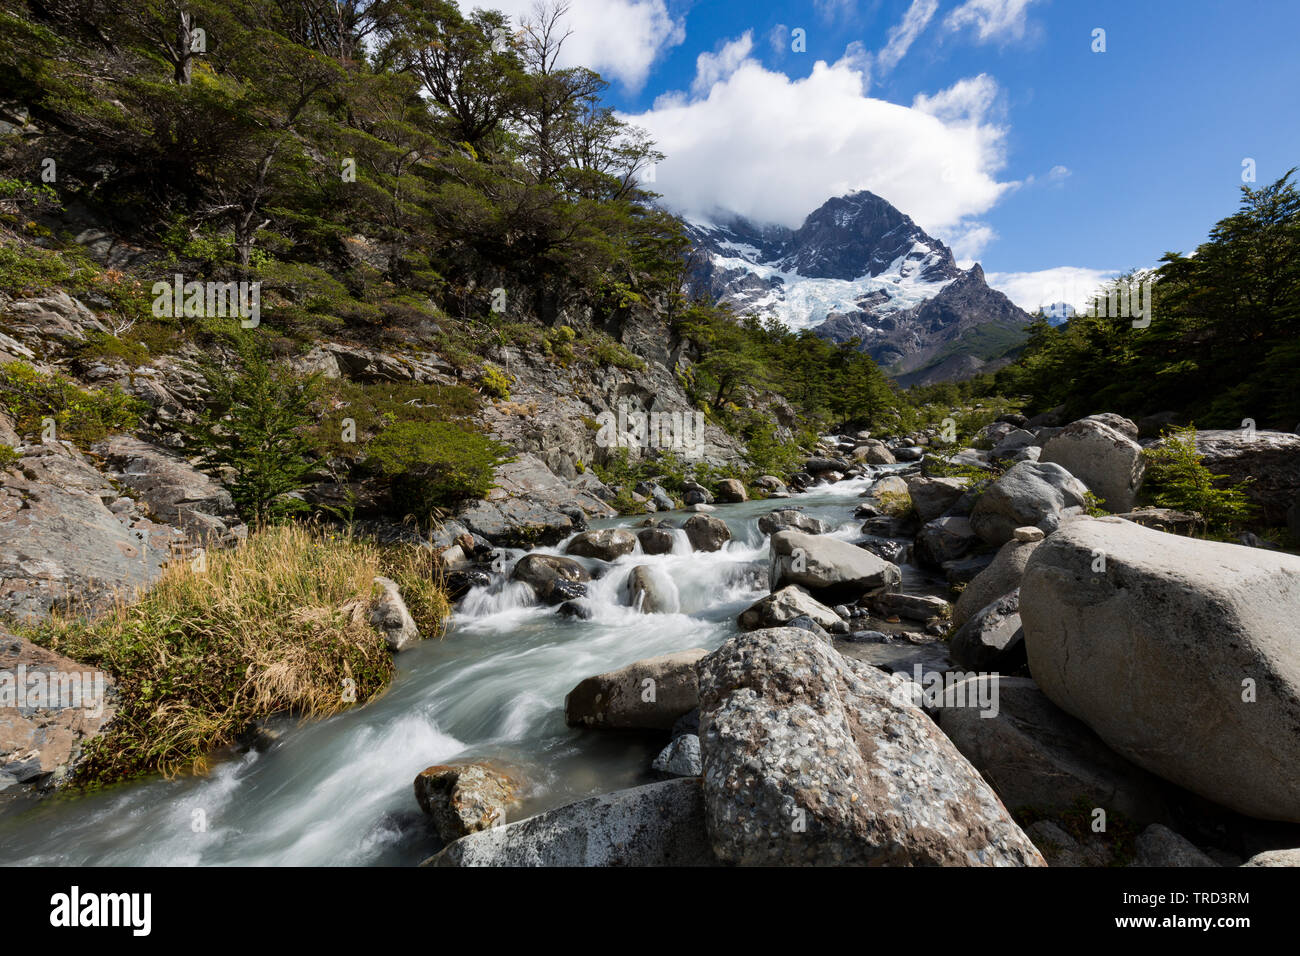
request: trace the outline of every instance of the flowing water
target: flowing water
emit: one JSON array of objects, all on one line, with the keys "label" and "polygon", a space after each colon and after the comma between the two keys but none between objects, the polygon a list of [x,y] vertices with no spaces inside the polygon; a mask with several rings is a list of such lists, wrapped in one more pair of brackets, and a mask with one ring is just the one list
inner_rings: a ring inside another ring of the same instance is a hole
[{"label": "flowing water", "polygon": [[[430,640],[397,656],[395,680],[385,694],[367,705],[319,722],[282,722],[261,752],[228,755],[204,775],[139,781],[91,794],[12,803],[0,819],[0,864],[184,865],[402,865],[416,863],[440,847],[416,806],[411,782],[423,767],[456,759],[489,760],[512,768],[527,782],[522,805],[510,815],[515,820],[580,798],[652,781],[649,766],[666,735],[583,731],[564,725],[563,696],[583,678],[647,657],[698,647],[713,649],[734,633],[737,614],[767,592],[767,540],[757,529],[757,518],[775,507],[790,504],[833,523],[835,536],[855,541],[860,523],[850,515],[871,479],[855,479],[817,488],[788,500],[718,506],[715,515],[727,521],[734,538],[718,553],[692,553],[682,531],[671,555],[647,556],[638,551],[619,559],[589,586],[590,621],[562,618],[550,607],[533,605],[527,587],[507,580],[509,568],[524,552],[510,552],[505,574],[466,596],[444,640]],[[644,614],[623,604],[623,581],[638,564],[648,564],[677,602],[677,613]],[[643,518],[593,522],[593,527],[636,526]],[[904,567],[904,588],[920,586],[916,570]],[[538,551],[562,554],[563,544]]]}]

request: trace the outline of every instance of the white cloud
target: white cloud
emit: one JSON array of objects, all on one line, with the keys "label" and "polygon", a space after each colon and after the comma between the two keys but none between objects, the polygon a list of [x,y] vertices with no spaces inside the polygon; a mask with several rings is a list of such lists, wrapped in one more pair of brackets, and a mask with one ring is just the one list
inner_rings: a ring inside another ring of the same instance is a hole
[{"label": "white cloud", "polygon": [[960,268],[970,268],[988,245],[999,237],[993,228],[985,223],[973,221],[964,223],[953,229],[938,229],[938,237],[948,244]]},{"label": "white cloud", "polygon": [[798,226],[806,215],[832,196],[866,188],[888,200],[928,230],[959,236],[971,233],[966,252],[992,236],[971,224],[1014,185],[995,178],[1004,163],[1004,130],[985,118],[996,97],[996,84],[987,77],[976,77],[924,100],[925,109],[891,103],[865,95],[861,60],[851,55],[832,64],[818,60],[809,76],[795,80],[746,58],[726,78],[712,84],[706,96],[664,95],[650,111],[624,118],[648,130],[667,157],[657,168],[653,187],[675,211],[700,216],[727,209],[758,221]]},{"label": "white cloud", "polygon": [[1084,308],[1095,292],[1106,280],[1119,274],[1118,270],[1102,270],[1070,266],[1062,266],[1049,269],[1031,272],[986,273],[986,279],[989,285],[1007,295],[1014,303],[1031,314],[1041,307],[1064,301],[1078,309]]},{"label": "white cloud", "polygon": [[980,124],[992,112],[999,90],[996,82],[985,73],[977,76],[962,79],[947,89],[931,95],[919,94],[914,98],[913,108],[936,117],[945,123],[960,124]]},{"label": "white cloud", "polygon": [[714,84],[729,77],[749,55],[753,49],[753,40],[752,31],[746,31],[742,36],[723,44],[717,53],[702,53],[697,57],[695,78],[692,85],[692,92],[698,95],[707,94]]},{"label": "white cloud", "polygon": [[[569,11],[564,21],[573,34],[565,41],[561,62],[563,66],[585,66],[621,83],[630,90],[639,90],[644,84],[652,67],[661,54],[685,40],[685,19],[670,15],[664,0],[568,0]],[[472,5],[499,10],[517,21],[533,17],[536,0],[483,0]]]},{"label": "white cloud", "polygon": [[791,32],[789,27],[784,24],[777,24],[769,31],[768,41],[775,55],[782,56],[787,52],[787,46],[790,41]]},{"label": "white cloud", "polygon": [[945,18],[944,24],[950,31],[958,31],[972,27],[977,41],[981,43],[996,42],[1000,43],[1024,38],[1027,28],[1027,8],[1036,0],[969,0],[953,11]]},{"label": "white cloud", "polygon": [[902,20],[889,31],[886,45],[876,57],[882,72],[892,69],[906,54],[915,40],[930,22],[938,8],[938,0],[913,0]]}]

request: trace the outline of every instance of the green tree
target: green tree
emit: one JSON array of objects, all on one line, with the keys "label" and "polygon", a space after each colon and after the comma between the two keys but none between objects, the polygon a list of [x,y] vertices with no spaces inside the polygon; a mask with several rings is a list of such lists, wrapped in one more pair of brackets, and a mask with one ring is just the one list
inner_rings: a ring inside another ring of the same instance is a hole
[{"label": "green tree", "polygon": [[1160,444],[1143,452],[1148,464],[1145,483],[1152,500],[1158,505],[1190,512],[1198,516],[1203,532],[1217,536],[1227,536],[1256,511],[1240,487],[1221,487],[1227,476],[1214,474],[1204,465],[1196,448],[1196,428],[1190,427],[1166,430]]},{"label": "green tree", "polygon": [[313,408],[321,386],[317,375],[304,378],[273,364],[266,350],[246,339],[239,346],[239,366],[227,369],[211,363],[201,367],[207,390],[207,403],[196,424],[186,428],[186,436],[205,469],[216,474],[230,468],[234,477],[229,483],[233,500],[244,519],[259,527],[285,515],[305,509],[307,505],[290,494],[304,487],[313,465],[307,456],[313,444],[310,428],[316,417]]}]

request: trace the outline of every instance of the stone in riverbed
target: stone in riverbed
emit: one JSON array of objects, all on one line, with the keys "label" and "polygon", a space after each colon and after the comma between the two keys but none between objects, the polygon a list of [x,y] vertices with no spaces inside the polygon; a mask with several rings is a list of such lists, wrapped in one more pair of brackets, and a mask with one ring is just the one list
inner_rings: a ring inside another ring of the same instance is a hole
[{"label": "stone in riverbed", "polygon": [[508,775],[483,764],[433,765],[420,773],[414,780],[415,795],[421,809],[431,818],[440,837],[447,841],[456,840],[470,833],[505,824],[506,808],[515,801],[516,784]]},{"label": "stone in riverbed", "polygon": [[[1001,596],[1019,588],[1026,565],[1038,542],[1034,540],[1022,541],[1017,537],[1003,545],[989,565],[972,579],[963,590],[954,606],[952,620],[954,626],[960,628],[971,617]],[[1021,531],[1032,530],[1041,541],[1042,533],[1038,528],[1028,529],[1017,529],[1017,536]]]},{"label": "stone in riverbed", "polygon": [[726,542],[731,539],[731,533],[725,522],[720,519],[697,513],[685,521],[683,527],[694,551],[713,552],[720,550]]},{"label": "stone in riverbed", "polygon": [[763,534],[770,535],[783,530],[795,530],[810,534],[821,534],[830,530],[830,524],[796,509],[777,509],[758,518],[758,528]]},{"label": "stone in riverbed", "polygon": [[921,522],[927,522],[941,516],[961,498],[969,484],[969,478],[927,478],[918,476],[908,481],[906,487],[917,515]]},{"label": "stone in riverbed", "polygon": [[1141,446],[1135,441],[1137,426],[1126,420],[1124,432],[1097,416],[1072,422],[1044,444],[1039,462],[1059,464],[1081,481],[1097,496],[1104,500],[1106,509],[1113,512],[1124,512],[1132,509],[1143,480],[1145,464]]},{"label": "stone in riverbed", "polygon": [[585,583],[591,580],[589,572],[580,564],[571,558],[533,553],[526,555],[517,562],[511,574],[512,580],[522,581],[530,585],[542,603],[557,604],[585,595]]},{"label": "stone in riverbed", "polygon": [[638,729],[671,730],[676,720],[698,706],[698,681],[695,665],[708,651],[696,648],[671,654],[639,660],[623,668],[587,678],[579,683],[565,698],[565,719],[569,726],[608,729]]},{"label": "stone in riverbed", "polygon": [[[1063,813],[1075,810],[1081,798],[1090,807],[1120,812],[1141,825],[1162,820],[1167,813],[1159,779],[1112,752],[1085,724],[1054,706],[1030,679],[990,675],[969,678],[954,687],[951,697],[942,700],[935,716],[942,730],[991,785],[1006,806],[1014,811],[1023,808]],[[945,705],[996,699],[996,713],[990,717],[977,708]],[[996,682],[996,698],[991,694],[992,682]]]},{"label": "stone in riverbed", "polygon": [[1136,839],[1136,858],[1131,865],[1139,867],[1218,867],[1217,863],[1184,837],[1160,824],[1151,824]]},{"label": "stone in riverbed", "polygon": [[776,591],[788,584],[796,584],[810,592],[815,598],[833,603],[839,600],[855,600],[864,594],[877,593],[897,588],[901,581],[901,570],[866,550],[840,540],[823,535],[810,535],[792,531],[780,531],[770,538],[769,588]]},{"label": "stone in riverbed", "polygon": [[1011,672],[1022,668],[1027,664],[1022,623],[1019,613],[1019,589],[1003,595],[975,613],[959,627],[950,639],[949,646],[952,659],[964,667],[979,671]]},{"label": "stone in riverbed", "polygon": [[1084,514],[1087,487],[1060,465],[1052,463],[1022,462],[1014,466],[987,488],[976,503],[971,513],[970,524],[976,534],[990,544],[1001,545],[1013,537],[1017,528],[1031,525],[1050,535],[1068,517]]},{"label": "stone in riverbed", "polygon": [[695,734],[683,734],[675,738],[661,751],[652,764],[652,770],[661,774],[678,777],[699,777],[702,773],[699,737]]},{"label": "stone in riverbed", "polygon": [[742,503],[748,500],[747,494],[743,483],[737,479],[727,478],[718,482],[717,489],[717,501],[724,503]]},{"label": "stone in riverbed", "polygon": [[597,531],[588,531],[575,536],[564,549],[566,554],[597,559],[605,561],[612,561],[623,555],[629,554],[634,550],[637,538],[629,531],[619,528],[610,528]]},{"label": "stone in riverbed", "polygon": [[1030,669],[1036,681],[1053,702],[1091,726],[1114,750],[1165,779],[1248,816],[1300,823],[1300,731],[1300,645],[1292,639],[1300,598],[1300,556],[1173,536],[1112,517],[1073,520],[1038,546],[1028,563],[1021,589],[1021,610]]},{"label": "stone in riverbed", "polygon": [[1246,867],[1300,867],[1300,849],[1279,849],[1261,852],[1253,856],[1242,865]]},{"label": "stone in riverbed", "polygon": [[637,537],[640,542],[643,553],[649,555],[658,555],[671,553],[675,538],[673,530],[654,526],[653,528],[643,528],[637,532]]},{"label": "stone in riverbed", "polygon": [[676,613],[679,609],[679,602],[675,587],[670,577],[655,567],[647,565],[639,565],[630,572],[626,584],[629,605],[638,609],[645,613]]},{"label": "stone in riverbed", "polygon": [[916,595],[897,592],[891,592],[871,597],[868,604],[879,613],[889,617],[894,615],[911,620],[923,622],[942,617],[950,611],[950,603],[941,598],[929,595]]},{"label": "stone in riverbed", "polygon": [[703,819],[703,803],[699,778],[682,778],[617,791],[577,802],[508,825],[483,830],[458,840],[421,865],[458,867],[477,866],[585,866],[717,866],[717,862],[710,850]]},{"label": "stone in riverbed", "polygon": [[932,569],[941,569],[948,563],[961,558],[980,543],[969,518],[949,516],[935,519],[924,525],[916,535],[913,551],[917,563]]},{"label": "stone in riverbed", "polygon": [[726,863],[752,865],[1044,865],[1041,856],[972,766],[902,690],[907,682],[841,656],[828,645],[792,628],[778,628],[737,635],[700,663],[701,729],[706,823],[715,854]]},{"label": "stone in riverbed", "polygon": [[795,618],[805,615],[827,630],[843,622],[841,617],[832,609],[813,598],[800,588],[790,585],[768,595],[758,601],[739,615],[738,624],[743,631],[784,625]]},{"label": "stone in riverbed", "polygon": [[419,642],[421,638],[417,625],[408,610],[396,582],[386,577],[376,576],[373,582],[380,592],[375,599],[370,612],[370,622],[384,637],[390,649],[394,651],[401,651]]}]

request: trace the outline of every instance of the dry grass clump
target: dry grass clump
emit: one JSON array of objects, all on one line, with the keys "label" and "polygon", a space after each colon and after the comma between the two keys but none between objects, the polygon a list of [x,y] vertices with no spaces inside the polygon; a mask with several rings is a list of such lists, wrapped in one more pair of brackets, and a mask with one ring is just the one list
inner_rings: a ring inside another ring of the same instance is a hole
[{"label": "dry grass clump", "polygon": [[84,785],[106,783],[154,771],[173,773],[188,768],[201,769],[211,749],[233,743],[258,720],[283,711],[320,718],[373,698],[388,683],[394,667],[384,639],[368,622],[377,573],[395,578],[424,637],[440,634],[450,610],[429,556],[416,548],[383,550],[373,543],[297,525],[282,525],[255,532],[238,550],[208,552],[202,560],[175,562],[136,604],[120,604],[96,620],[63,615],[29,632],[31,639],[77,660],[106,668],[116,679],[120,696],[118,714],[105,732],[88,743],[72,779]]}]

